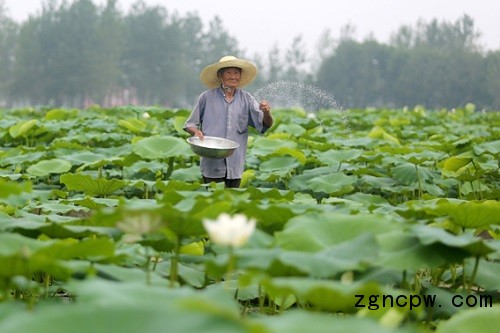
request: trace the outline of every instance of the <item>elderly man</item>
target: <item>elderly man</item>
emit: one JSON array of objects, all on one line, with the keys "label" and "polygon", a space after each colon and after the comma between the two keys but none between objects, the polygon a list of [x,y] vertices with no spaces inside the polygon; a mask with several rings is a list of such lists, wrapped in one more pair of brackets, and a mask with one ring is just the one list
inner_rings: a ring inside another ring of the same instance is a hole
[{"label": "elderly man", "polygon": [[239,146],[231,156],[222,159],[202,157],[200,167],[204,182],[224,182],[227,188],[239,188],[244,168],[248,136],[248,127],[252,126],[260,133],[267,131],[273,124],[273,120],[268,102],[264,100],[259,103],[250,93],[240,89],[254,80],[257,74],[257,68],[253,63],[231,56],[225,56],[217,63],[205,67],[200,74],[200,79],[209,89],[201,94],[190,116],[185,123],[184,130],[195,136],[203,139],[205,135],[224,138],[237,142]]}]

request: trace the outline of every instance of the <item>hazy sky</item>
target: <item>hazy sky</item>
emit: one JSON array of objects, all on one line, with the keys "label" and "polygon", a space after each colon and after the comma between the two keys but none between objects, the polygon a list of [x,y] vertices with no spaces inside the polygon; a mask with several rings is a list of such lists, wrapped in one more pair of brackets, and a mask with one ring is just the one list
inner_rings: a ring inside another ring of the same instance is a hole
[{"label": "hazy sky", "polygon": [[[356,37],[361,40],[372,33],[378,41],[387,42],[391,34],[404,24],[414,26],[420,18],[427,22],[435,18],[441,21],[454,22],[466,13],[473,18],[477,29],[482,33],[481,42],[488,50],[500,50],[500,0],[319,0],[246,0],[242,1],[204,0],[142,0],[149,5],[160,5],[172,12],[177,11],[182,15],[189,11],[196,11],[206,24],[217,15],[221,18],[223,25],[238,41],[240,46],[250,55],[257,53],[264,55],[275,45],[284,50],[290,46],[294,37],[301,35],[310,53],[315,52],[320,35],[328,28],[335,38],[343,26],[350,24],[356,27]],[[30,14],[38,14],[45,0],[2,0],[10,16],[18,21],[25,21]],[[125,13],[136,0],[118,0],[119,6]],[[104,4],[107,0],[94,0],[94,4]]]}]

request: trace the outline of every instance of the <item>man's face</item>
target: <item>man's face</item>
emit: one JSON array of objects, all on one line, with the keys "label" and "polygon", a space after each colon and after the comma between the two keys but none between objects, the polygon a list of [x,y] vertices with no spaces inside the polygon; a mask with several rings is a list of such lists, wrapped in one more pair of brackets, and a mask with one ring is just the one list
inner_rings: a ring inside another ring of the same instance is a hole
[{"label": "man's face", "polygon": [[240,68],[232,67],[228,67],[230,68],[226,68],[221,71],[221,78],[222,84],[228,87],[232,88],[236,88],[239,84],[241,77],[241,70]]}]

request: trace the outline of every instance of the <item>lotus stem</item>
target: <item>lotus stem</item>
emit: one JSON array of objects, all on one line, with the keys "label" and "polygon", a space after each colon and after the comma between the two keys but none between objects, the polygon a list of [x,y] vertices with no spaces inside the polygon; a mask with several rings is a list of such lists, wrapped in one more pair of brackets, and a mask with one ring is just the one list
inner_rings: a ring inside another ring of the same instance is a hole
[{"label": "lotus stem", "polygon": [[169,157],[168,162],[168,167],[167,171],[165,175],[165,179],[170,179],[170,177],[174,169],[174,157]]},{"label": "lotus stem", "polygon": [[479,255],[476,255],[475,260],[474,267],[470,278],[469,289],[469,293],[471,289],[473,284],[474,284],[475,279],[477,274],[480,257]]},{"label": "lotus stem", "polygon": [[180,249],[181,237],[179,236],[178,235],[176,245],[174,251],[174,255],[171,260],[170,275],[170,286],[172,289],[175,285],[178,279],[178,271],[179,255]]}]

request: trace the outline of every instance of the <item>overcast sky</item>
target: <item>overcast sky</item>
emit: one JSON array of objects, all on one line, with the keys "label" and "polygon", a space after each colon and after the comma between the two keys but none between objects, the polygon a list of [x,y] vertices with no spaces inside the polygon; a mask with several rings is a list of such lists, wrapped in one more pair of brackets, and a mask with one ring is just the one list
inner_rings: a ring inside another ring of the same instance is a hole
[{"label": "overcast sky", "polygon": [[[328,28],[335,38],[343,26],[350,24],[356,27],[356,36],[360,41],[372,33],[379,42],[388,42],[390,35],[403,25],[415,26],[418,20],[422,19],[427,22],[435,18],[441,21],[454,22],[465,14],[473,18],[477,29],[482,33],[481,42],[488,50],[500,50],[500,0],[323,0],[246,0],[242,1],[204,0],[142,0],[149,5],[161,5],[171,12],[177,11],[181,16],[190,11],[196,11],[206,24],[217,15],[221,18],[223,25],[238,41],[240,46],[249,55],[256,53],[264,55],[275,45],[284,50],[290,46],[294,37],[301,35],[310,52],[315,52],[320,35]],[[30,14],[38,14],[45,0],[0,0],[8,11],[10,17],[21,22],[27,19]],[[125,13],[136,0],[118,0],[119,6]],[[94,0],[94,4],[104,4],[107,0]]]}]

